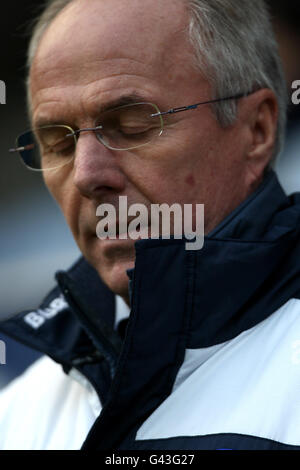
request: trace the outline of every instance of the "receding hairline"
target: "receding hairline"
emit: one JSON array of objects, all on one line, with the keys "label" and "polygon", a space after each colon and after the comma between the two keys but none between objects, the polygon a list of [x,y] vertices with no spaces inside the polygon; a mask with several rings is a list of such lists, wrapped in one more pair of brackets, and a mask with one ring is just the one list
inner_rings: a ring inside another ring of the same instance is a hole
[{"label": "receding hairline", "polygon": [[[31,104],[31,80],[32,72],[34,71],[36,62],[40,60],[39,50],[43,47],[44,42],[47,41],[47,34],[51,34],[51,28],[57,26],[57,22],[61,22],[60,27],[63,27],[64,23],[64,19],[63,15],[68,14],[69,10],[79,4],[81,10],[82,6],[83,0],[70,0],[65,6],[58,10],[51,20],[46,24],[44,26],[36,38],[35,43],[36,47],[30,50],[31,56],[29,53],[28,64],[27,87],[27,99],[29,111],[29,116],[30,118],[32,113]],[[201,73],[196,64],[196,59],[193,48],[189,40],[188,32],[189,22],[189,13],[187,8],[188,0],[174,0],[178,5],[182,5],[186,15],[185,19],[182,21],[182,15],[178,15],[181,20],[176,22],[177,28],[174,30],[170,29],[169,32],[172,36],[181,32],[183,38],[185,35],[186,43],[190,48],[191,65],[195,67],[201,76]],[[65,3],[64,0],[52,3]],[[155,0],[148,0],[149,4]],[[167,19],[167,15],[165,15],[164,21]],[[170,0],[170,4],[175,3]],[[135,12],[134,8],[131,12]],[[160,0],[164,2],[166,0]],[[121,0],[120,3],[122,5]],[[144,3],[143,8],[144,10]]]},{"label": "receding hairline", "polygon": [[[58,4],[57,9],[53,15],[45,21],[44,25],[40,28],[33,46],[29,48],[27,63],[28,72],[30,70],[34,61],[36,55],[48,30],[54,25],[56,21],[62,21],[62,16],[69,10],[73,8],[77,8],[77,5],[87,0],[58,0],[56,3],[54,0],[53,5]],[[189,20],[188,4],[190,0],[168,0],[172,6],[175,3],[184,7],[183,9],[186,13],[187,20]],[[157,0],[143,0],[143,9],[144,9],[146,1],[157,3]],[[188,24],[186,24],[185,32],[188,33]],[[161,0],[162,3],[165,4],[166,0]],[[124,1],[119,0],[122,6]],[[35,35],[30,39],[32,40]],[[61,5],[61,8],[58,6]],[[177,17],[180,18],[180,15]],[[140,4],[140,0],[138,3]]]}]

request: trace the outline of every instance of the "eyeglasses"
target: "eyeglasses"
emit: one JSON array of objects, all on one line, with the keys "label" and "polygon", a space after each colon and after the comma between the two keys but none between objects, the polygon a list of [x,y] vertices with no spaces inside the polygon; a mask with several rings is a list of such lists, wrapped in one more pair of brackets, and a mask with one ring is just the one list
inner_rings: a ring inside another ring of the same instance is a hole
[{"label": "eyeglasses", "polygon": [[195,109],[201,105],[210,104],[228,100],[239,99],[249,95],[247,94],[239,94],[225,98],[217,99],[177,108],[173,108],[162,113],[155,104],[143,102],[124,105],[102,113],[99,121],[95,123],[95,127],[75,130],[66,125],[47,125],[29,130],[19,136],[16,140],[16,146],[8,151],[13,152],[18,152],[23,163],[30,169],[36,171],[48,171],[57,169],[66,165],[73,160],[77,141],[81,132],[93,132],[99,142],[109,149],[119,151],[132,150],[149,144],[156,138],[162,135],[164,128],[164,116]]}]

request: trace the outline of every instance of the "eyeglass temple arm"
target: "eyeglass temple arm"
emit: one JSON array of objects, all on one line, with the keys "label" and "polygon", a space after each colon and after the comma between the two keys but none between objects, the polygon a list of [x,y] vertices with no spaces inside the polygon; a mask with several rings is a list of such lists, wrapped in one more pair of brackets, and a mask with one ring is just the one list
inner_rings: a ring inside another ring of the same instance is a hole
[{"label": "eyeglass temple arm", "polygon": [[30,145],[20,147],[14,148],[9,149],[9,152],[13,153],[14,152],[27,151],[32,149],[33,147],[34,149],[34,144],[28,144]]},{"label": "eyeglass temple arm", "polygon": [[165,112],[161,112],[154,114],[150,115],[153,117],[169,114],[173,114],[188,110],[196,109],[198,106],[207,104],[211,104],[223,101],[238,99],[249,96],[252,92],[247,92],[249,93],[240,93],[240,94],[224,98],[222,98],[206,101],[187,106],[175,108],[173,108]]}]

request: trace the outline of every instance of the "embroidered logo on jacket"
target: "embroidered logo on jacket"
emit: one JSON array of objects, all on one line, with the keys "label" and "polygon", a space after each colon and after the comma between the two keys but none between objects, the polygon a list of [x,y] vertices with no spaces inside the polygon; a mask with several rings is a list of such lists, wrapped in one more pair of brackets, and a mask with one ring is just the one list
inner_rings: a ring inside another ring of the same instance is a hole
[{"label": "embroidered logo on jacket", "polygon": [[24,316],[24,321],[33,328],[37,329],[44,324],[46,320],[51,319],[63,310],[68,307],[68,305],[63,296],[64,295],[60,295],[60,296],[52,301],[47,308],[41,309],[36,310],[38,311],[33,311],[29,313]]}]

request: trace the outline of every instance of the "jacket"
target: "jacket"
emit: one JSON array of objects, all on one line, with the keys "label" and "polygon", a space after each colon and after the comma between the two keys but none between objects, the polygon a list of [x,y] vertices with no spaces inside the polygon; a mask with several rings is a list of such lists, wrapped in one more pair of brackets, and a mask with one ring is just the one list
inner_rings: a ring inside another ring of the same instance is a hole
[{"label": "jacket", "polygon": [[[128,270],[131,298],[131,311],[124,338],[114,330],[114,296],[91,267],[81,258],[68,272],[58,272],[56,277],[58,284],[37,310],[24,312],[0,324],[0,331],[46,354],[0,395],[0,422],[3,448],[23,445],[28,448],[66,448],[130,450],[265,449],[300,449],[300,193],[287,197],[281,187],[274,172],[270,171],[258,189],[205,238],[204,247],[197,251],[185,251],[185,240],[139,240],[136,244],[135,270]],[[17,426],[20,438],[13,437]]]}]

